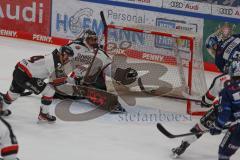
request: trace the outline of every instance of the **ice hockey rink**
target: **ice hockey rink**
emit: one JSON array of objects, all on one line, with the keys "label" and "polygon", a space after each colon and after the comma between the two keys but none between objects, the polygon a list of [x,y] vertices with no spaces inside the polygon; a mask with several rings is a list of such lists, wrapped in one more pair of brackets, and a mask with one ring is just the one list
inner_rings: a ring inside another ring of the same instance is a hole
[{"label": "ice hockey rink", "polygon": [[[176,134],[188,132],[191,127],[198,121],[198,117],[191,117],[186,114],[186,106],[185,102],[162,98],[155,97],[143,98],[138,98],[136,107],[128,106],[122,101],[128,112],[127,114],[117,115],[106,114],[98,118],[86,121],[62,121],[59,118],[55,124],[37,124],[37,117],[39,112],[40,98],[39,96],[32,95],[27,97],[21,97],[10,106],[13,113],[10,117],[6,118],[12,125],[20,145],[19,158],[23,160],[114,160],[171,160],[171,149],[179,145],[182,139],[168,139],[159,132],[156,127],[157,122],[163,123],[166,128]],[[6,92],[10,85],[14,67],[19,60],[36,55],[50,53],[56,46],[50,45],[24,40],[0,37],[0,51],[1,55],[0,64],[1,71],[0,80],[0,88],[1,92]],[[186,160],[212,160],[217,159],[218,146],[221,141],[223,134],[216,136],[205,134],[202,138],[191,146],[179,159]],[[73,114],[82,113],[95,107],[85,101],[76,101],[72,103],[70,110]],[[216,74],[206,72],[208,85]],[[61,101],[56,100],[51,106],[53,113],[56,105]],[[239,159],[240,154],[239,152],[232,157],[232,160]],[[150,119],[151,114],[159,115],[158,119]],[[181,118],[172,118],[180,115]]]}]

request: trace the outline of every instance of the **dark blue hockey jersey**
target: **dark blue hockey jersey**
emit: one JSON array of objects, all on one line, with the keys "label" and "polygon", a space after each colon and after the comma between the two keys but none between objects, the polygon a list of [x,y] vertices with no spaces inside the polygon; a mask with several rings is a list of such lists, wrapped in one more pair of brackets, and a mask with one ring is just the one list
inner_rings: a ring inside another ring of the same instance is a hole
[{"label": "dark blue hockey jersey", "polygon": [[218,117],[216,120],[216,124],[220,127],[224,127],[224,125],[228,122],[233,122],[239,120],[240,120],[240,80],[236,80],[238,81],[229,81],[224,88],[220,93],[220,105],[218,109]]},{"label": "dark blue hockey jersey", "polygon": [[240,34],[235,34],[237,35],[233,35],[224,41],[220,43],[220,44],[217,49],[215,57],[215,63],[218,68],[221,72],[224,72],[224,67],[228,61],[230,61],[238,56],[240,56]]}]

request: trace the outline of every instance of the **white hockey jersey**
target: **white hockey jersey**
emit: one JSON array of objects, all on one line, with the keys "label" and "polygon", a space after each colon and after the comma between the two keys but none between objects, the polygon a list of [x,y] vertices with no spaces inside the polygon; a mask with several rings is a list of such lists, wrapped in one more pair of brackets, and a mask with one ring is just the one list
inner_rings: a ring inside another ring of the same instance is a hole
[{"label": "white hockey jersey", "polygon": [[214,79],[210,87],[204,96],[205,96],[205,102],[209,104],[212,104],[215,99],[219,96],[220,91],[224,88],[224,83],[225,85],[226,81],[230,80],[230,76],[227,74],[222,74],[218,76],[214,78]]},{"label": "white hockey jersey", "polygon": [[112,59],[103,51],[99,49],[98,48],[97,53],[96,55],[94,50],[89,48],[83,44],[79,43],[74,43],[74,42],[68,45],[73,49],[74,53],[74,56],[70,64],[72,66],[65,67],[65,71],[66,73],[70,73],[73,71],[75,72],[76,76],[84,78],[85,82],[88,83],[93,83],[102,71],[103,71],[112,63]]},{"label": "white hockey jersey", "polygon": [[24,72],[28,74],[28,76],[32,78],[32,77],[36,78],[45,79],[49,77],[55,70],[54,60],[53,59],[53,55],[51,54],[43,56],[34,56],[27,60],[28,59],[24,59],[18,63],[19,68],[20,68],[25,71]]}]

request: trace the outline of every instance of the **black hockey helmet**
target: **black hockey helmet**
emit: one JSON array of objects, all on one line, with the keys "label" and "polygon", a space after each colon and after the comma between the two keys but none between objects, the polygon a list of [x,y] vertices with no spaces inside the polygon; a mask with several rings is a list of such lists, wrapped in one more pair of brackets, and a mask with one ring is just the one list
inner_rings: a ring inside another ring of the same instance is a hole
[{"label": "black hockey helmet", "polygon": [[59,49],[59,51],[61,54],[65,52],[65,54],[66,52],[68,56],[73,57],[74,55],[73,49],[69,46],[67,45],[63,46]]}]

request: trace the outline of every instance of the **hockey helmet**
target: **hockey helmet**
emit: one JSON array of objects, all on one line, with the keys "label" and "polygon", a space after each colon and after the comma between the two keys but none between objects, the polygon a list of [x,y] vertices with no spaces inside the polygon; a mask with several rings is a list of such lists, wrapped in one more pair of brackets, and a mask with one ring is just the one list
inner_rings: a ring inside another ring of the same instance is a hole
[{"label": "hockey helmet", "polygon": [[61,54],[65,52],[65,54],[66,52],[69,57],[73,57],[74,55],[73,49],[69,46],[67,45],[60,47],[59,51]]},{"label": "hockey helmet", "polygon": [[240,75],[240,60],[234,60],[229,66],[229,70],[228,74],[232,77],[239,77]]},{"label": "hockey helmet", "polygon": [[85,41],[90,38],[98,39],[97,38],[97,34],[93,31],[89,29],[87,30],[86,30],[83,32],[82,39]]},{"label": "hockey helmet", "polygon": [[216,44],[218,45],[219,44],[219,40],[218,40],[217,36],[210,36],[206,41],[205,45],[207,49],[209,49],[213,48]]}]

